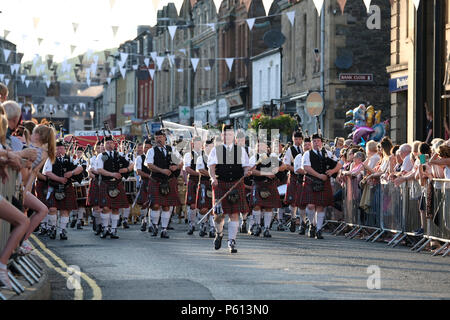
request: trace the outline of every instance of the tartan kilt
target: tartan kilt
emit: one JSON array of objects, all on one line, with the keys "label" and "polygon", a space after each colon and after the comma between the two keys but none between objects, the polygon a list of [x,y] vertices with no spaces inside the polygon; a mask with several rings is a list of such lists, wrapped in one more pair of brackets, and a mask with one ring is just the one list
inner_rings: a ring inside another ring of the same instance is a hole
[{"label": "tartan kilt", "polygon": [[48,208],[56,208],[59,210],[63,210],[70,211],[78,209],[76,194],[73,185],[69,185],[64,190],[65,194],[65,198],[64,199],[60,201],[56,200],[55,195],[55,190],[53,190],[46,204],[47,204]]},{"label": "tartan kilt", "polygon": [[98,179],[93,177],[90,181],[88,188],[88,192],[86,202],[86,206],[91,207],[99,206],[100,201]]},{"label": "tartan kilt", "polygon": [[323,207],[333,206],[333,194],[330,180],[325,181],[324,186],[324,190],[320,192],[314,192],[312,188],[312,183],[310,179],[305,179],[305,182],[303,184],[303,188],[301,198],[302,199],[298,199],[298,203],[302,206],[306,206],[310,204]]},{"label": "tartan kilt", "polygon": [[[99,187],[99,193],[100,201],[99,205],[101,208],[106,207],[113,209],[128,208],[129,206],[127,197],[124,186],[122,181],[117,182],[109,181],[105,181],[103,179]],[[117,183],[117,187],[120,192],[118,196],[114,198],[111,198],[108,193],[108,186]]]},{"label": "tartan kilt", "polygon": [[181,204],[178,193],[178,179],[174,177],[169,179],[170,193],[166,196],[161,195],[159,190],[160,182],[154,179],[150,180],[150,196],[152,199],[152,205],[169,206],[180,206]]},{"label": "tartan kilt", "polygon": [[201,185],[200,184],[197,189],[196,206],[199,209],[208,209],[212,208],[212,198],[207,197],[206,193],[203,199],[203,196],[202,198],[201,186],[203,183],[207,189],[211,189],[212,191],[211,182],[209,179],[205,181],[201,181]]},{"label": "tartan kilt", "polygon": [[[277,178],[272,181],[268,182],[253,182],[256,188],[255,196],[252,192],[252,207],[259,206],[265,208],[280,208],[282,204],[281,203],[280,197],[277,186]],[[265,199],[261,198],[259,191],[260,191],[262,187],[266,187],[270,190],[271,195]]]},{"label": "tartan kilt", "polygon": [[37,198],[45,205],[48,206],[46,199],[47,191],[47,183],[38,179],[36,179],[36,182],[34,187],[35,191],[34,193]]},{"label": "tartan kilt", "polygon": [[290,173],[289,176],[287,185],[286,196],[285,194],[284,202],[288,205],[295,205],[297,194],[297,193],[301,194],[302,190],[302,185],[298,183],[297,177],[293,174]]},{"label": "tartan kilt", "polygon": [[[249,206],[246,200],[246,194],[244,184],[242,181],[236,188],[238,190],[240,199],[235,203],[233,204],[228,201],[227,196],[221,203],[224,214],[241,213],[249,213]],[[225,182],[218,180],[218,187],[213,187],[213,201],[219,200],[226,192],[230,190],[237,181],[229,182]]]},{"label": "tartan kilt", "polygon": [[[149,198],[150,192],[150,179],[145,179],[144,177],[141,181],[139,193],[139,195],[136,201],[136,204],[140,205],[143,209],[147,207],[147,203]],[[145,207],[144,205],[145,203]]]},{"label": "tartan kilt", "polygon": [[185,204],[187,205],[196,204],[197,195],[198,183],[199,180],[198,177],[192,178],[193,177],[189,177],[187,185],[187,190],[185,200]]}]

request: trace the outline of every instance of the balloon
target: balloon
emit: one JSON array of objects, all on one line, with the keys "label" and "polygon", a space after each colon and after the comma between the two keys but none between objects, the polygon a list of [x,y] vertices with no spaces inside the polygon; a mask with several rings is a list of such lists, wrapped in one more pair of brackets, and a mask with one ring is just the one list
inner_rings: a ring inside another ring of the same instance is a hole
[{"label": "balloon", "polygon": [[380,110],[378,110],[375,115],[375,122],[376,124],[380,124],[381,122],[381,115],[382,111]]},{"label": "balloon", "polygon": [[368,139],[369,137],[375,130],[369,127],[364,126],[362,127],[358,127],[355,131],[353,135],[353,143],[355,144],[359,144],[361,141],[362,136],[366,142],[367,141],[370,139]]},{"label": "balloon", "polygon": [[373,106],[372,105],[368,107],[366,113],[366,124],[368,127],[372,127],[374,123],[374,117],[375,111]]},{"label": "balloon", "polygon": [[372,128],[374,130],[370,135],[370,140],[380,141],[385,135],[386,133],[386,125],[383,123],[377,123],[379,124],[375,124]]},{"label": "balloon", "polygon": [[345,122],[344,126],[345,128],[354,127],[355,125],[353,118],[352,120],[348,120],[350,121]]}]

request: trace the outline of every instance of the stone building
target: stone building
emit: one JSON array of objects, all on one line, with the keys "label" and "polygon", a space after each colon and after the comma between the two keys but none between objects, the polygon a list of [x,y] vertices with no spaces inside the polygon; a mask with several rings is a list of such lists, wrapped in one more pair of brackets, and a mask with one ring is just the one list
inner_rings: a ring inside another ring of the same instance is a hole
[{"label": "stone building", "polygon": [[[390,1],[376,0],[371,1],[370,13],[368,13],[363,1],[357,0],[348,0],[343,15],[337,1],[325,1],[321,16],[319,16],[312,0],[283,0],[278,3],[284,13],[295,11],[295,18],[293,27],[286,14],[282,16],[281,29],[286,39],[282,47],[282,96],[285,112],[299,114],[302,119],[302,126],[311,133],[317,129],[316,120],[308,116],[305,111],[306,99],[309,93],[323,91],[324,109],[320,118],[321,126],[326,137],[347,136],[350,130],[344,130],[345,114],[348,109],[357,107],[360,103],[371,104],[377,109],[383,110],[382,120],[389,118],[390,103],[386,68],[389,63],[390,9]],[[321,60],[323,56],[323,75],[321,71]]]},{"label": "stone building", "polygon": [[[23,53],[16,52],[16,45],[0,36],[0,80],[3,84],[7,85],[9,92],[9,99],[14,99],[17,97],[16,92],[16,83],[20,80],[19,76],[20,68],[17,72],[12,72],[11,67],[16,64],[20,65],[23,55]],[[8,57],[5,56],[8,55]]]}]

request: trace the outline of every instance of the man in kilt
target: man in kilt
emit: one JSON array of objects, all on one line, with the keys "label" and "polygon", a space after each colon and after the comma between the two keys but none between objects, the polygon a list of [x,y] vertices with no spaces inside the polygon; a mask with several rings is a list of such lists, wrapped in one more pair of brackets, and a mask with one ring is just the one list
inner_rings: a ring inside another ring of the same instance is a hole
[{"label": "man in kilt", "polygon": [[306,206],[307,213],[310,224],[308,231],[308,236],[312,238],[314,236],[318,239],[323,239],[321,230],[325,216],[325,207],[333,205],[333,194],[330,179],[332,175],[338,172],[342,165],[333,160],[333,156],[331,152],[327,151],[323,148],[323,141],[321,135],[315,133],[312,137],[313,149],[305,152],[303,156],[302,162],[305,173],[305,180],[303,184],[302,197],[300,203],[302,206]]},{"label": "man in kilt", "polygon": [[[119,218],[119,208],[128,208],[129,206],[128,200],[122,180],[122,174],[129,173],[132,169],[132,164],[127,167],[119,168],[124,161],[129,162],[124,159],[121,159],[119,153],[114,150],[115,144],[111,135],[104,138],[105,142],[105,152],[98,155],[96,163],[97,171],[100,175],[101,182],[99,189],[100,204],[99,205],[102,209],[101,217],[102,223],[102,231],[101,238],[106,238],[109,234],[112,239],[118,239],[117,229]],[[109,228],[109,222],[111,219],[111,225]]]},{"label": "man in kilt", "polygon": [[[213,139],[211,139],[206,141],[204,150],[202,150],[200,155],[197,160],[196,166],[196,170],[201,174],[200,182],[197,189],[196,200],[196,206],[199,211],[200,215],[203,216],[212,208],[212,188],[207,163],[209,155],[214,147],[214,143]],[[210,226],[209,237],[211,238],[215,238],[215,230],[214,219],[213,215],[209,215],[209,228]],[[206,222],[201,225],[201,230],[204,230],[206,227]]]},{"label": "man in kilt", "polygon": [[[303,192],[297,192],[295,200],[295,206],[299,208],[301,222],[299,230],[299,235],[305,235],[306,229],[309,228],[309,220],[306,219],[306,207],[303,205],[301,203]],[[303,185],[305,172],[303,168],[302,160],[304,155],[298,154],[294,160],[294,165],[295,175],[297,176],[297,180],[299,184]],[[311,137],[305,137],[303,144],[303,151],[305,152],[311,149]]]},{"label": "man in kilt", "polygon": [[294,131],[292,138],[293,140],[293,145],[287,150],[283,161],[289,171],[289,176],[288,180],[286,193],[284,202],[289,206],[291,214],[291,218],[290,231],[295,233],[296,221],[296,210],[295,201],[297,192],[301,193],[302,186],[299,182],[295,174],[294,167],[294,161],[295,157],[299,154],[303,154],[302,146],[303,136],[301,131]]},{"label": "man in kilt", "polygon": [[258,236],[261,234],[261,213],[264,212],[264,231],[263,236],[269,238],[271,237],[269,230],[272,218],[272,212],[273,208],[281,208],[281,202],[278,190],[277,179],[275,175],[278,171],[279,167],[279,161],[278,157],[275,153],[269,154],[267,142],[261,138],[258,143],[257,153],[249,159],[249,167],[257,166],[251,172],[253,177],[252,194],[251,200],[252,198],[253,215],[255,224],[251,227],[254,228],[253,235]]},{"label": "man in kilt", "polygon": [[[279,171],[275,174],[277,178],[277,186],[285,185],[286,184],[287,185],[288,176],[288,172],[290,172],[286,169],[286,165],[283,162],[286,151],[287,151],[285,145],[279,142],[278,146],[279,148],[278,153],[278,157],[280,166]],[[278,222],[277,231],[285,231],[284,223],[284,219],[285,205],[283,200],[282,204],[280,208],[278,208],[277,213],[277,220]],[[283,199],[284,199],[285,194],[284,196],[283,194]],[[285,170],[282,170],[282,166],[283,168]]]},{"label": "man in kilt", "polygon": [[[246,196],[245,200],[249,206],[249,213],[240,213],[242,219],[241,221],[241,225],[239,229],[240,233],[247,233],[247,220],[250,220],[249,222],[250,226],[253,224],[253,217],[250,213],[249,219],[248,218],[250,211],[251,206],[249,201],[252,188],[253,179],[252,175],[244,178],[244,184]],[[249,158],[251,157],[251,151],[248,145],[246,145],[246,139],[245,134],[243,130],[239,129],[236,134],[236,145],[245,149]],[[250,234],[250,229],[249,232]]]},{"label": "man in kilt", "polygon": [[[147,151],[151,149],[152,145],[150,139],[145,139],[143,146],[143,152],[141,155],[142,149],[142,144],[138,146],[138,154],[135,161],[135,170],[137,174],[140,178],[140,182],[139,189],[137,197],[136,202],[141,208],[140,210],[141,228],[143,232],[147,230],[147,222],[148,209],[150,190],[150,180],[151,172],[145,164]],[[151,230],[149,227],[149,233]]]},{"label": "man in kilt", "polygon": [[97,141],[94,147],[94,153],[89,162],[88,172],[90,180],[88,188],[87,198],[86,202],[86,206],[92,208],[93,226],[93,231],[97,233],[95,234],[100,236],[102,228],[101,213],[99,191],[99,187],[100,181],[99,176],[96,165],[97,161],[97,156],[105,151],[102,138],[102,140]]},{"label": "man in kilt", "polygon": [[[80,185],[82,181],[88,177],[87,167],[88,163],[84,156],[84,148],[80,146],[77,149],[76,154],[76,158],[73,162],[77,165],[82,166],[83,170],[77,177],[77,181]],[[86,200],[82,201],[77,199],[77,203],[78,209],[73,211],[74,215],[70,227],[72,228],[77,227],[77,230],[81,230],[83,223],[84,215],[86,212],[85,208],[86,204]],[[82,198],[86,198],[86,190],[85,186],[81,186],[81,193]]]},{"label": "man in kilt", "polygon": [[[215,219],[216,236],[214,243],[216,250],[220,249],[223,236],[224,214],[228,215],[230,219],[228,225],[228,246],[231,253],[236,253],[236,237],[239,227],[239,213],[246,214],[249,210],[248,204],[245,200],[246,195],[243,180],[244,176],[249,176],[251,172],[249,172],[248,155],[244,148],[235,145],[235,135],[232,125],[224,125],[222,133],[223,144],[216,146],[211,152],[208,159],[208,165],[213,191],[213,202],[216,206],[214,211]],[[237,182],[238,184],[222,201],[219,206],[215,203],[228,192]]]},{"label": "man in kilt", "polygon": [[55,240],[56,236],[57,210],[60,210],[59,232],[60,236],[60,240],[67,240],[67,235],[66,228],[69,221],[69,213],[73,210],[77,209],[77,200],[74,188],[70,179],[74,176],[80,174],[83,170],[82,166],[78,166],[74,163],[73,159],[66,154],[66,149],[63,141],[59,140],[56,144],[56,158],[53,164],[48,158],[44,166],[44,174],[49,178],[49,188],[46,197],[46,203],[49,208],[49,214],[50,238]]},{"label": "man in kilt", "polygon": [[150,215],[152,236],[157,236],[159,219],[161,216],[161,224],[162,230],[160,234],[161,238],[169,238],[167,230],[173,208],[182,204],[178,195],[178,184],[177,179],[183,166],[183,162],[179,153],[176,148],[166,145],[166,136],[164,130],[160,130],[155,133],[156,146],[150,149],[147,153],[145,162],[152,173],[150,180],[150,193],[151,211]]},{"label": "man in kilt", "polygon": [[[200,136],[195,136],[192,142],[193,147],[192,150],[188,150],[184,156],[183,162],[184,164],[184,169],[188,175],[187,190],[186,194],[185,201],[187,208],[188,219],[189,229],[187,233],[188,235],[192,235],[195,230],[195,226],[198,210],[196,206],[197,190],[199,186],[200,174],[196,170],[196,164],[201,152],[202,146],[202,141]],[[199,235],[202,237],[207,234],[202,225]]]}]

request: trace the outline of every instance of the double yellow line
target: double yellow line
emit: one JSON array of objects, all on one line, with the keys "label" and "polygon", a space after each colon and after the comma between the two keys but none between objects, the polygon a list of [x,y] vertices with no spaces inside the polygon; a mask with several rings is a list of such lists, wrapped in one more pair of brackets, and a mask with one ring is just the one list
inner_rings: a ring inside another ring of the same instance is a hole
[{"label": "double yellow line", "polygon": [[[72,276],[68,272],[62,270],[68,270],[69,267],[67,265],[62,259],[57,256],[42,243],[36,236],[32,234],[31,237],[34,242],[40,247],[40,249],[53,259],[60,267],[56,266],[43,254],[39,250],[35,249],[34,251],[44,262],[49,268],[53,269],[67,279]],[[81,278],[85,280],[87,284],[91,287],[93,294],[92,300],[102,300],[102,292],[100,288],[95,281],[88,276],[84,273],[80,271]],[[74,300],[83,300],[84,294],[83,290],[80,283],[80,288],[75,288],[74,293]]]}]

